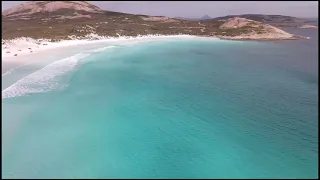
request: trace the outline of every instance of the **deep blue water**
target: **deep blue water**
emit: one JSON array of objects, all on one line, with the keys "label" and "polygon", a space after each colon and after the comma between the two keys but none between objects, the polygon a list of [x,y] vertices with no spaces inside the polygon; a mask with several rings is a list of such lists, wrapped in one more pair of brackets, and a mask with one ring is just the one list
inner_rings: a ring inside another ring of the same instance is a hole
[{"label": "deep blue water", "polygon": [[300,30],[297,34],[312,36],[311,40],[268,42],[249,42],[213,40],[179,40],[150,42],[131,45],[120,45],[105,51],[83,54],[51,65],[25,78],[2,92],[2,158],[2,177],[13,178],[179,178],[318,178],[318,34],[316,30]]}]

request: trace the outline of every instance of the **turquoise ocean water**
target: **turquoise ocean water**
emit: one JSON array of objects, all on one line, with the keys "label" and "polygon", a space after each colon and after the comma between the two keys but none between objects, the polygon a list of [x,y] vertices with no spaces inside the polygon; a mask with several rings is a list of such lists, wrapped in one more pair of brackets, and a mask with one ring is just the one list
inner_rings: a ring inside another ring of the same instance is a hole
[{"label": "turquoise ocean water", "polygon": [[[2,78],[8,84],[2,92],[2,177],[7,178],[202,178],[317,178],[318,172],[318,40],[306,40],[279,42],[250,42],[192,39],[148,42],[127,45],[115,45],[109,48],[87,51],[56,62],[34,72],[9,86],[10,78],[15,79],[21,72],[32,68],[32,63],[29,67],[19,68]],[[318,34],[310,30],[302,32],[317,38]]]}]

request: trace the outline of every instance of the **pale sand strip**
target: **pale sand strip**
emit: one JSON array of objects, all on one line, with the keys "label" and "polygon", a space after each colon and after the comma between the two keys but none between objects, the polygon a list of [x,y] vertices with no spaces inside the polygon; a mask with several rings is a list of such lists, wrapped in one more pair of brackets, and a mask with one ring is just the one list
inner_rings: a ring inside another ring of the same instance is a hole
[{"label": "pale sand strip", "polygon": [[146,35],[148,36],[128,37],[123,36],[116,38],[95,36],[91,36],[86,39],[79,40],[75,38],[74,40],[64,40],[57,42],[50,42],[49,40],[41,39],[36,40],[31,38],[23,37],[10,40],[2,40],[2,51],[5,53],[2,53],[2,58],[12,57],[16,57],[15,54],[17,54],[17,56],[22,55],[30,54],[41,51],[46,50],[62,47],[66,47],[78,45],[95,44],[95,43],[108,42],[112,43],[119,42],[127,41],[152,40],[165,38],[180,37],[191,37],[193,36],[185,35],[166,36],[162,35]]}]

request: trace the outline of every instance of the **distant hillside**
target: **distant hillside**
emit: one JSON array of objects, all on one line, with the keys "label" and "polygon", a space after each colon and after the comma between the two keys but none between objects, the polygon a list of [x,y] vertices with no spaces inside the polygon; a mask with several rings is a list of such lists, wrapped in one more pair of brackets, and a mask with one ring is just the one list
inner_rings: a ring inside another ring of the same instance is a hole
[{"label": "distant hillside", "polygon": [[219,17],[213,18],[211,19],[216,20],[226,20],[230,18],[239,17],[248,19],[262,22],[267,23],[303,23],[309,20],[306,19],[289,16],[277,15],[273,15],[255,14],[243,14],[241,15],[231,15]]},{"label": "distant hillside", "polygon": [[200,18],[194,18],[180,17],[174,17],[174,19],[181,20],[194,21],[198,21],[202,19]]},{"label": "distant hillside", "polygon": [[185,20],[193,21],[206,20],[212,19],[213,18],[207,15],[205,15],[199,18],[192,18],[178,17],[174,17],[174,19]]},{"label": "distant hillside", "polygon": [[193,18],[179,17],[174,17],[174,19],[181,20],[187,20],[192,21],[196,21],[200,18]]},{"label": "distant hillside", "polygon": [[199,19],[202,20],[206,20],[211,19],[213,18],[207,15],[204,15],[204,16]]}]

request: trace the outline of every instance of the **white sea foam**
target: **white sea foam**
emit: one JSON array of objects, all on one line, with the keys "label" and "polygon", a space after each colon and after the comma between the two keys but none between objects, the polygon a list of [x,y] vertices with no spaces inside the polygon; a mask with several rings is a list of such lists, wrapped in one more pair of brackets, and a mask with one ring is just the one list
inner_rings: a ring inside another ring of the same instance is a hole
[{"label": "white sea foam", "polygon": [[90,54],[104,51],[117,46],[110,46],[101,48],[85,52],[79,53],[73,56],[60,60],[48,65],[41,69],[21,79],[12,85],[2,91],[2,99],[15,97],[22,96],[29,94],[37,93],[46,92],[63,88],[67,86],[66,84],[62,84],[58,82],[57,77],[71,71],[78,65],[80,60],[85,58],[89,56]]},{"label": "white sea foam", "polygon": [[117,46],[106,46],[108,47],[104,47],[93,50],[89,51],[90,52],[102,52],[108,49],[114,48]]},{"label": "white sea foam", "polygon": [[9,70],[2,74],[2,77],[7,75],[11,74],[14,70],[20,67],[21,67],[23,66],[18,66],[17,68],[13,68]]},{"label": "white sea foam", "polygon": [[26,63],[19,66],[13,68],[9,70],[2,74],[2,78],[3,77],[10,74],[16,70],[17,69],[22,67],[27,66],[35,62],[33,61]]}]

